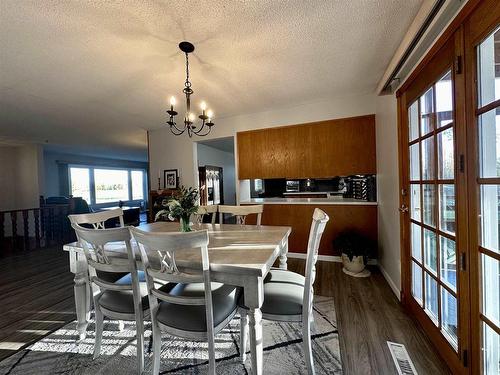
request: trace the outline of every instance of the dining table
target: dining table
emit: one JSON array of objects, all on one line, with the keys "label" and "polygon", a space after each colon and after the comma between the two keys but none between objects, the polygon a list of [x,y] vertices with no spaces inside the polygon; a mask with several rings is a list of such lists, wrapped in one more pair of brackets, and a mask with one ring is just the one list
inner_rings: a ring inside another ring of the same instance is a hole
[{"label": "dining table", "polygon": [[[245,303],[248,308],[250,348],[252,373],[260,375],[263,371],[262,315],[260,309],[263,303],[263,285],[265,277],[276,261],[281,269],[287,269],[288,238],[291,232],[291,227],[281,226],[214,224],[196,224],[190,227],[194,230],[207,230],[209,237],[208,249],[210,266],[210,273],[212,281],[219,282],[242,287]],[[85,338],[91,310],[91,291],[89,280],[88,268],[82,246],[77,241],[63,245],[63,250],[69,252],[70,270],[74,275],[74,292],[77,320],[77,329],[81,340]],[[173,222],[156,222],[139,225],[139,229],[150,232],[180,232],[179,223]],[[108,255],[123,257],[127,256],[124,243],[110,243],[105,246]],[[143,269],[140,256],[136,242],[132,241],[138,269]]]}]

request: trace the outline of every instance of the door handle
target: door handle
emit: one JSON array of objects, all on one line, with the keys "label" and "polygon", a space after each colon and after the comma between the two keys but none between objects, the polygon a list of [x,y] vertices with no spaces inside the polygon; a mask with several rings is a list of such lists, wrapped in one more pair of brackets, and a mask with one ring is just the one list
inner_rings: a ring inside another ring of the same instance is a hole
[{"label": "door handle", "polygon": [[408,205],[407,207],[404,203],[399,209],[400,212],[405,213],[409,211]]}]

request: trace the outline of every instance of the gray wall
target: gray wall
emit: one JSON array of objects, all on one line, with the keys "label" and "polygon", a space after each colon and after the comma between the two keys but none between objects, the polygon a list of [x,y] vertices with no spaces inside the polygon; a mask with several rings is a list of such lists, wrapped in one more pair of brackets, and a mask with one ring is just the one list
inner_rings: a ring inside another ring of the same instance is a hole
[{"label": "gray wall", "polygon": [[233,205],[236,203],[236,190],[235,168],[234,153],[225,152],[202,144],[197,144],[197,148],[198,166],[203,166],[207,165],[221,167],[223,168],[223,174],[224,204]]}]

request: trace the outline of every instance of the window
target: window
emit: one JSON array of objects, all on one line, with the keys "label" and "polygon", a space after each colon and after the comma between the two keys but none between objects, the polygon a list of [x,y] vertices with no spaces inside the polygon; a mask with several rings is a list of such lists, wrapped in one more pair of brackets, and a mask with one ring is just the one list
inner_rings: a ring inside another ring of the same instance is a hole
[{"label": "window", "polygon": [[81,197],[88,202],[90,202],[90,180],[89,176],[90,176],[88,168],[70,168],[71,190],[72,195],[76,197]]},{"label": "window", "polygon": [[128,171],[124,170],[94,169],[95,191],[95,200],[97,204],[128,200],[129,196]]},{"label": "window", "polygon": [[99,204],[103,205],[117,203],[120,201],[136,201],[145,199],[146,183],[146,174],[144,170],[94,167],[90,167],[70,166],[69,172],[71,195],[77,197],[82,197],[90,204],[94,205]]},{"label": "window", "polygon": [[131,172],[132,182],[132,199],[135,200],[140,200],[144,199],[144,180],[145,176],[143,171],[133,171]]}]

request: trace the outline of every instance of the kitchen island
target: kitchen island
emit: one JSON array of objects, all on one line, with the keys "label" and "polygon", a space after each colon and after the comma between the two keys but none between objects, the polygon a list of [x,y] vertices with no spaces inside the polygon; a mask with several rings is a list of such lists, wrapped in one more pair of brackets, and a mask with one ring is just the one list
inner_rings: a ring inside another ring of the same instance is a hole
[{"label": "kitchen island", "polygon": [[[309,233],[314,208],[320,208],[330,216],[330,220],[327,225],[320,244],[319,255],[339,256],[341,252],[333,247],[333,241],[342,231],[353,229],[366,236],[376,243],[377,239],[377,202],[370,202],[349,198],[332,197],[328,198],[256,198],[240,201],[240,205],[264,204],[264,211],[262,215],[262,225],[291,226],[292,230],[289,240],[289,253],[306,253]],[[248,216],[246,224],[255,224],[256,217]]]}]

